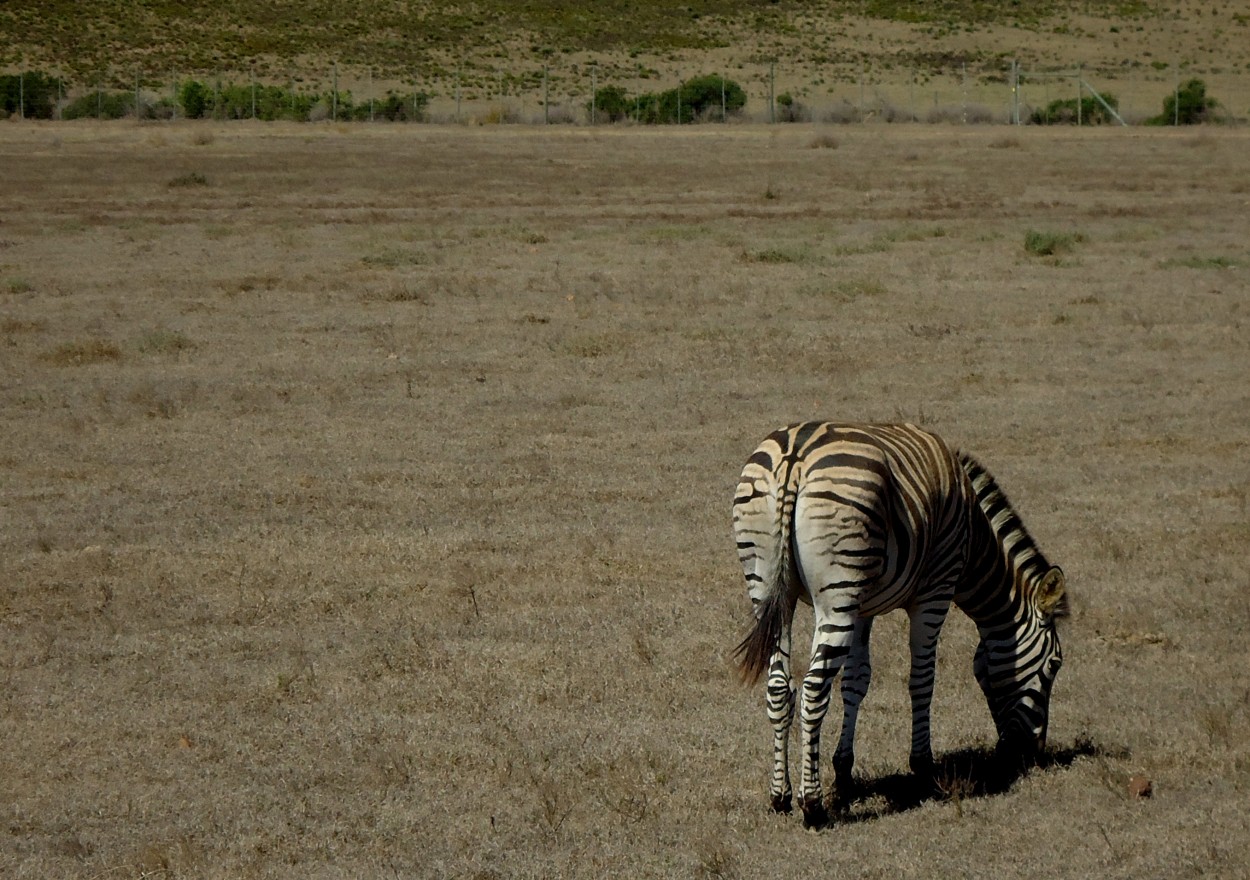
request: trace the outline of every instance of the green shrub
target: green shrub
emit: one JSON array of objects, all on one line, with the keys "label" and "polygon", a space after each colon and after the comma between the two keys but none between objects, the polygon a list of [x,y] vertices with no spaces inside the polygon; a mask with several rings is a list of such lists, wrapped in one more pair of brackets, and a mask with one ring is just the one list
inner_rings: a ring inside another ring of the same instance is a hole
[{"label": "green shrub", "polygon": [[690,123],[701,119],[720,120],[723,88],[725,114],[738,115],[746,104],[746,93],[736,82],[714,74],[694,78],[683,83],[680,88],[657,93],[645,93],[631,100],[620,87],[608,86],[596,91],[596,109],[615,121],[629,117],[646,124]]},{"label": "green shrub", "polygon": [[618,86],[604,86],[595,92],[592,104],[587,104],[587,113],[593,110],[597,120],[605,120],[609,122],[619,122],[631,116],[634,111],[634,103],[628,96],[624,89]]},{"label": "green shrub", "polygon": [[[1077,111],[1078,103],[1076,98],[1054,100],[1044,109],[1035,110],[1029,120],[1034,124],[1076,124],[1078,119]],[[1080,99],[1080,124],[1092,125],[1108,124],[1116,120],[1103,104],[1090,95]],[[1110,93],[1105,93],[1102,98],[1113,108],[1118,109],[1118,99]]]},{"label": "green shrub", "polygon": [[206,111],[211,107],[212,93],[204,84],[193,80],[187,80],[178,89],[178,100],[184,114],[188,118],[202,118],[208,115]]},{"label": "green shrub", "polygon": [[694,116],[709,118],[718,118],[722,104],[722,84],[725,101],[725,109],[728,114],[739,114],[746,104],[746,93],[737,83],[715,74],[693,78],[682,85],[682,104],[691,106]]},{"label": "green shrub", "polygon": [[1165,97],[1162,114],[1147,121],[1151,125],[1189,125],[1218,121],[1215,112],[1220,103],[1207,95],[1205,81],[1196,78],[1190,80],[1175,92]]},{"label": "green shrub", "polygon": [[62,118],[67,120],[85,118],[118,119],[133,115],[135,97],[133,92],[106,92],[98,90],[83,95],[75,99],[62,108]]},{"label": "green shrub", "polygon": [[0,116],[11,114],[15,115],[20,114],[27,118],[48,119],[53,117],[57,101],[62,89],[63,84],[61,80],[39,71],[29,71],[24,73],[0,76]]},{"label": "green shrub", "polygon": [[[178,99],[186,118],[238,119],[255,118],[269,121],[281,119],[307,121],[315,106],[323,100],[329,107],[332,97],[298,92],[273,85],[220,83],[213,87],[195,80],[188,80],[179,86]],[[350,94],[339,93],[339,117],[350,118],[352,111]],[[366,104],[364,117],[368,119],[368,108]]]},{"label": "green shrub", "polygon": [[[429,96],[423,92],[404,94],[389,91],[384,99],[374,102],[373,110],[374,118],[389,121],[424,121],[429,100]],[[364,103],[365,118],[368,118],[369,105]]]}]

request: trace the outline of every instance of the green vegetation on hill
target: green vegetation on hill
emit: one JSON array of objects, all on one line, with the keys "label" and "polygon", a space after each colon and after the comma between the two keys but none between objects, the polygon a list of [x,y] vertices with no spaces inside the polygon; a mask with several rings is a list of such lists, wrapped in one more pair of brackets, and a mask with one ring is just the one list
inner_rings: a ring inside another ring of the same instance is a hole
[{"label": "green vegetation on hill", "polygon": [[635,56],[639,53],[736,46],[775,56],[782,39],[804,41],[812,52],[829,53],[822,36],[859,17],[916,24],[938,33],[993,24],[1033,27],[1044,18],[1080,9],[1088,15],[1125,19],[1150,14],[1148,5],[1137,0],[1047,0],[1002,3],[991,0],[769,0],[687,0],[680,5],[654,0],[603,0],[591,4],[564,0],[480,0],[459,5],[419,0],[315,0],[299,3],[287,0],[264,3],[224,0],[178,3],[166,0],[136,3],[113,0],[33,0],[0,5],[0,67],[58,68],[75,81],[97,85],[132,85],[136,69],[143,75],[254,70],[264,76],[298,60],[331,59],[387,77],[444,77],[459,67],[514,67],[581,50]]}]

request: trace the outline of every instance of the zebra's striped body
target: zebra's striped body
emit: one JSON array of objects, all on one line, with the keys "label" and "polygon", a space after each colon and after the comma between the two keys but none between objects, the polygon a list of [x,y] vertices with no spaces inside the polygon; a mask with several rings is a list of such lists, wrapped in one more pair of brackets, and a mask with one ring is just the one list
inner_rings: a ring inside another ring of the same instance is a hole
[{"label": "zebra's striped body", "polygon": [[1044,744],[1049,695],[1061,659],[1053,619],[1066,608],[1062,572],[1048,565],[988,473],[970,457],[954,453],[939,437],[911,425],[843,425],[809,422],[778,430],[765,439],[745,465],[734,499],[734,529],[757,625],[737,648],[745,679],[754,680],[767,671],[766,704],[774,730],[774,765],[769,788],[774,810],[789,811],[791,798],[787,746],[796,700],[790,674],[790,626],[797,600],[812,604],[815,616],[811,661],[803,682],[800,709],[800,803],[809,826],[825,822],[819,766],[820,731],[835,676],[842,670],[843,728],[833,760],[839,789],[850,785],[856,717],[870,681],[869,639],[873,617],[901,607],[910,617],[912,727],[911,768],[921,774],[932,772],[930,713],[938,635],[952,600],[977,623],[981,638],[973,668],[990,705],[1002,743],[1027,752]]}]

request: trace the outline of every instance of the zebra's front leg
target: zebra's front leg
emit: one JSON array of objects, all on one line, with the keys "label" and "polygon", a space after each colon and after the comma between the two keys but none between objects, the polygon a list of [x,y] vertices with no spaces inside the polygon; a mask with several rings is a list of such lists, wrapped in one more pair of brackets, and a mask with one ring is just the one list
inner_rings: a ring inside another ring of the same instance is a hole
[{"label": "zebra's front leg", "polygon": [[788,761],[788,745],[795,704],[795,690],[791,682],[790,669],[791,635],[789,625],[782,630],[778,646],[770,661],[766,687],[766,701],[767,713],[774,731],[773,754],[773,767],[769,788],[772,810],[786,815],[792,811],[792,792]]},{"label": "zebra's front leg", "polygon": [[934,773],[934,763],[931,739],[931,705],[935,680],[937,643],[941,628],[949,608],[950,598],[945,595],[909,610],[911,665],[909,687],[912,706],[912,740],[909,766],[913,773],[926,783],[932,780]]},{"label": "zebra's front leg", "polygon": [[854,787],[853,783],[854,749],[858,711],[871,683],[871,665],[869,645],[872,623],[872,618],[862,618],[856,622],[853,643],[842,672],[841,691],[844,709],[843,722],[838,746],[833,758],[836,804],[841,806],[849,803],[853,797]]},{"label": "zebra's front leg", "polygon": [[820,772],[820,729],[828,708],[832,685],[849,651],[853,624],[849,622],[834,621],[817,613],[811,663],[803,681],[801,712],[801,741],[802,759],[800,777],[800,804],[803,811],[805,828],[818,828],[828,823],[828,814],[824,803]]}]

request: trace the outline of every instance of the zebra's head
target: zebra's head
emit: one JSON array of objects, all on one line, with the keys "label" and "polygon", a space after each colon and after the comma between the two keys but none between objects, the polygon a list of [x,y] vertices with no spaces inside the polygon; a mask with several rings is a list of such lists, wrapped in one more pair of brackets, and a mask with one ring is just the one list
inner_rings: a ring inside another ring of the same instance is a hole
[{"label": "zebra's head", "polygon": [[1026,765],[1035,763],[1045,749],[1051,690],[1063,660],[1056,622],[1069,614],[1064,575],[1059,567],[1050,567],[1043,575],[1020,592],[1027,609],[1013,638],[997,641],[981,639],[974,658],[974,674],[985,695],[999,735],[999,749],[1006,757]]}]

